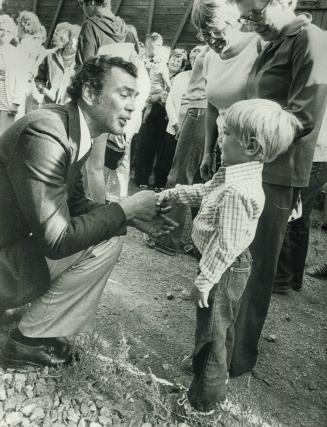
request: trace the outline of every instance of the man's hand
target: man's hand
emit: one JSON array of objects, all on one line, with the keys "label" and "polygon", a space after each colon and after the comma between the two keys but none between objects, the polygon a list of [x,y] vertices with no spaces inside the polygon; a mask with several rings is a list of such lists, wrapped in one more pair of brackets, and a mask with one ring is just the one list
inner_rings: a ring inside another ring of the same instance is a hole
[{"label": "man's hand", "polygon": [[193,284],[192,290],[191,292],[192,298],[196,306],[200,307],[201,308],[207,308],[209,307],[208,300],[209,292],[202,292]]},{"label": "man's hand", "polygon": [[15,116],[17,114],[19,106],[18,104],[12,103],[10,107],[9,106],[8,115],[11,116]]},{"label": "man's hand", "polygon": [[213,175],[213,158],[212,154],[205,153],[203,157],[202,164],[201,162],[200,168],[200,172],[201,178],[207,181],[211,179]]},{"label": "man's hand", "polygon": [[128,222],[136,219],[143,222],[148,222],[152,220],[160,214],[164,214],[170,211],[172,207],[168,206],[163,207],[158,201],[158,194],[153,191],[144,190],[137,193],[132,196],[125,199],[120,202],[120,206],[124,211]]},{"label": "man's hand", "polygon": [[164,235],[168,234],[180,225],[168,217],[164,215],[157,215],[153,220],[149,222],[147,221],[143,221],[137,218],[131,220],[130,224],[139,230],[147,234],[156,239]]}]

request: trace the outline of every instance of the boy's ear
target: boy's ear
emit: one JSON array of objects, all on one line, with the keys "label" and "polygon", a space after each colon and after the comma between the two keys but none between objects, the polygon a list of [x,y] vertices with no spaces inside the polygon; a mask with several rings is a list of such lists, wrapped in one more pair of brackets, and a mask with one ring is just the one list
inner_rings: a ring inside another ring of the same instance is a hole
[{"label": "boy's ear", "polygon": [[254,157],[261,161],[263,154],[263,152],[262,147],[258,141],[255,137],[251,137],[250,141],[246,148],[245,149],[245,153],[250,157]]}]

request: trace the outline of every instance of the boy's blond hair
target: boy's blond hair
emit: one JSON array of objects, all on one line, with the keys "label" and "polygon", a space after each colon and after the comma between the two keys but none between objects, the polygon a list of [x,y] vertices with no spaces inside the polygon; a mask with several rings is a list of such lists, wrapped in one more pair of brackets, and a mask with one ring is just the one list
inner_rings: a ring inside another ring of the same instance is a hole
[{"label": "boy's blond hair", "polygon": [[225,122],[229,131],[234,133],[239,139],[242,146],[247,147],[249,146],[253,138],[257,140],[262,150],[260,160],[266,163],[272,162],[281,154],[287,151],[294,140],[297,132],[303,128],[299,120],[291,113],[282,108],[279,104],[273,101],[264,99],[253,99],[236,102],[226,111]]}]

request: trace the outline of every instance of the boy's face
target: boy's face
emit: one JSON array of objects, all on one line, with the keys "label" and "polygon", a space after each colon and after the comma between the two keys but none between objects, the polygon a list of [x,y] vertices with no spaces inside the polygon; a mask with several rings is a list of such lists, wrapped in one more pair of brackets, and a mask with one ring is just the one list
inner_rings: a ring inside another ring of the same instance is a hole
[{"label": "boy's face", "polygon": [[222,142],[222,152],[221,159],[224,166],[229,166],[248,162],[254,160],[246,154],[245,149],[241,144],[241,143],[235,134],[232,132],[225,126],[224,131]]}]

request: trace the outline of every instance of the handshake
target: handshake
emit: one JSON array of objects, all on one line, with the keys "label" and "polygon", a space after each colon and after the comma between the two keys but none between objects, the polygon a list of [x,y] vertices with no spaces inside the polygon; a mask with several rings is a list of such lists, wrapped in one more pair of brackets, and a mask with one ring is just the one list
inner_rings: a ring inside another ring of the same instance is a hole
[{"label": "handshake", "polygon": [[168,234],[180,225],[165,215],[171,210],[171,208],[164,199],[160,199],[158,194],[153,191],[145,191],[141,191],[121,201],[119,206],[124,210],[127,220],[128,225],[132,226],[149,235],[154,238],[157,238],[163,235]]}]

